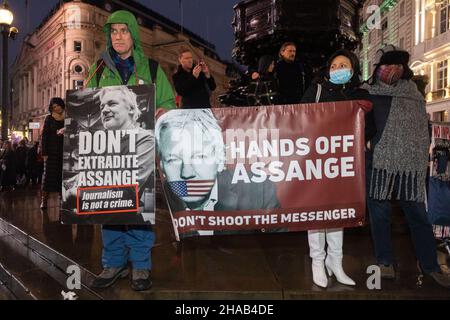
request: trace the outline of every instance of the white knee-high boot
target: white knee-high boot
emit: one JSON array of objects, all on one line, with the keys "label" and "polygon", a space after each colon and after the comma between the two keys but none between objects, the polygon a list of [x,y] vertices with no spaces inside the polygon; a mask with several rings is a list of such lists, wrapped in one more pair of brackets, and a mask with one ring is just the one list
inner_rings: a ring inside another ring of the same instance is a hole
[{"label": "white knee-high boot", "polygon": [[328,283],[327,276],[325,272],[325,265],[324,265],[326,253],[325,250],[325,242],[326,242],[324,230],[308,230],[308,240],[310,251],[310,256],[312,259],[312,264],[313,282],[317,285],[321,287],[327,287]]},{"label": "white knee-high boot", "polygon": [[338,282],[347,285],[355,285],[355,282],[349,277],[345,273],[342,266],[343,252],[343,229],[326,229],[326,239],[328,247],[327,253],[328,253],[325,261],[325,265],[330,276],[334,274]]}]

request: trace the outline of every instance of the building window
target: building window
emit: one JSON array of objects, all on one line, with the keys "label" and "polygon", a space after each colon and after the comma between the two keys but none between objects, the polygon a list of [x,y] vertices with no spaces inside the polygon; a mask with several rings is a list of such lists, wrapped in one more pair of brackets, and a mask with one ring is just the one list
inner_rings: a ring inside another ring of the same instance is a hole
[{"label": "building window", "polygon": [[382,23],[382,30],[385,31],[388,27],[388,21],[386,18]]},{"label": "building window", "polygon": [[402,50],[403,49],[405,48],[404,43],[404,38],[402,37],[401,39],[400,37],[399,46]]},{"label": "building window", "polygon": [[448,60],[444,60],[444,61],[438,63],[437,66],[437,90],[445,89],[444,88],[448,86],[448,81],[447,77],[448,73]]},{"label": "building window", "polygon": [[82,73],[83,69],[80,65],[76,65],[74,68],[74,71],[79,74]]},{"label": "building window", "polygon": [[82,43],[79,41],[74,41],[74,51],[77,52],[81,52],[82,48]]},{"label": "building window", "polygon": [[82,80],[73,80],[73,89],[76,90],[82,89],[84,85],[84,81]]},{"label": "building window", "polygon": [[400,5],[400,18],[402,18],[405,14],[405,1],[403,1]]},{"label": "building window", "polygon": [[448,0],[443,0],[441,4],[440,15],[440,33],[443,33],[449,30],[450,24],[450,1]]}]

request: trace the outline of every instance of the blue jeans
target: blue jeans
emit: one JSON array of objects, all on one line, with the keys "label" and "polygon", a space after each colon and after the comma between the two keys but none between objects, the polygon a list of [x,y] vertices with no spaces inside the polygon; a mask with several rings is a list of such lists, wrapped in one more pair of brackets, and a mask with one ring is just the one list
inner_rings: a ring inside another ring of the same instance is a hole
[{"label": "blue jeans", "polygon": [[[428,220],[424,203],[400,200],[401,207],[406,217],[411,233],[412,238],[414,245],[417,258],[424,273],[430,273],[434,271],[441,271],[437,261],[436,245],[434,237],[432,227]],[[384,200],[380,201],[368,197],[367,202],[369,210],[371,225],[372,237],[374,244],[375,253],[378,264],[390,265],[394,262],[391,238],[391,227],[390,222],[391,208],[391,204],[389,200]]]},{"label": "blue jeans", "polygon": [[111,267],[120,268],[126,265],[128,261],[130,261],[133,269],[142,269],[151,270],[151,249],[153,246],[155,239],[155,235],[149,226],[144,225],[140,226],[128,226],[116,225],[112,226],[104,225],[102,228],[103,250],[102,255],[102,263],[104,268]]}]

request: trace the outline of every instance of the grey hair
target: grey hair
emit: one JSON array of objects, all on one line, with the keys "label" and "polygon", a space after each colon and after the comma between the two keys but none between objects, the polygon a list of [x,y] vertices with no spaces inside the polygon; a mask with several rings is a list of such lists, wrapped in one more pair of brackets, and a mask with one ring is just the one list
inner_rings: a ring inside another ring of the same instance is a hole
[{"label": "grey hair", "polygon": [[127,101],[129,102],[130,110],[131,111],[133,111],[133,121],[135,122],[138,120],[142,113],[140,109],[138,107],[137,99],[137,95],[132,91],[125,86],[107,86],[109,87],[105,87],[101,88],[99,92],[94,95],[94,98],[98,98],[101,100],[107,93],[114,92],[118,92],[118,95],[122,97]]},{"label": "grey hair", "polygon": [[215,154],[220,163],[225,163],[225,146],[222,134],[222,130],[211,110],[207,109],[179,109],[175,110],[171,110],[162,115],[157,121],[155,125],[155,135],[158,155],[161,155],[161,147],[160,143],[161,133],[170,128],[183,130],[187,126],[195,126],[200,129],[203,135],[210,140],[215,149],[216,153]]}]

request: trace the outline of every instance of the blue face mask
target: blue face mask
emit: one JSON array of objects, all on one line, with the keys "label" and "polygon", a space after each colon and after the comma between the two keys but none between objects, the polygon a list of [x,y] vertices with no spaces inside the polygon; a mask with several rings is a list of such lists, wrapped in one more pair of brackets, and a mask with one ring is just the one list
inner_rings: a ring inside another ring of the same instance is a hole
[{"label": "blue face mask", "polygon": [[339,70],[331,71],[330,74],[330,81],[331,83],[339,85],[348,83],[351,79],[353,75],[353,70],[351,69],[337,69]]}]

